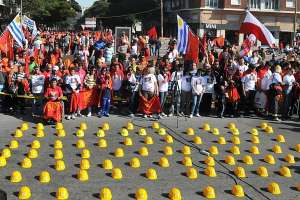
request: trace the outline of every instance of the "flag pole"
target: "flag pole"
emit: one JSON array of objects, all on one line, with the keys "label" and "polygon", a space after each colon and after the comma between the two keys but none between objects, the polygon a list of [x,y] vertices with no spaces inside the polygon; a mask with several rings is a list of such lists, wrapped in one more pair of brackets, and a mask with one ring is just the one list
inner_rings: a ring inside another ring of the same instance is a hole
[{"label": "flag pole", "polygon": [[20,16],[22,20],[23,12],[23,0],[21,0],[20,3],[20,12],[21,16]]},{"label": "flag pole", "polygon": [[163,37],[164,33],[164,17],[163,8],[164,10],[163,5],[163,0],[160,1],[161,13],[161,37]]},{"label": "flag pole", "polygon": [[296,43],[296,39],[297,31],[297,11],[298,7],[297,9],[298,5],[298,1],[297,0],[293,2],[295,3],[294,7],[295,5],[294,16],[294,32],[293,43],[293,47]]}]

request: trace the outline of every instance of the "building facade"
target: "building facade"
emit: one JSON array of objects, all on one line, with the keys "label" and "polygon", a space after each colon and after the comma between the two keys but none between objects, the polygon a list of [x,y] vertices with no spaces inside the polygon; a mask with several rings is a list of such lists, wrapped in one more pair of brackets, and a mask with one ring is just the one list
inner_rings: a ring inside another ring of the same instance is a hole
[{"label": "building facade", "polygon": [[300,0],[165,0],[166,22],[165,26],[171,29],[170,30],[169,35],[176,36],[176,15],[179,14],[183,19],[187,21],[191,28],[201,36],[206,32],[208,38],[212,38],[222,36],[231,43],[237,44],[241,44],[245,36],[239,33],[240,26],[245,17],[245,12],[247,9],[263,23],[272,33],[276,39],[278,45],[280,43],[286,44],[292,42],[294,37],[294,25],[298,30],[298,25],[300,21],[298,17],[300,13]]}]

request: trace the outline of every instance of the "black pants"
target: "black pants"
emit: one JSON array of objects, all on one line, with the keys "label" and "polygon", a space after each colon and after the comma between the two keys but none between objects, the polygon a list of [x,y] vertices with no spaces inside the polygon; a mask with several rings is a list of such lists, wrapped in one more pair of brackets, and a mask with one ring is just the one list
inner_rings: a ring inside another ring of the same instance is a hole
[{"label": "black pants", "polygon": [[65,107],[64,105],[65,110],[65,114],[68,115],[72,114],[70,112],[71,98],[72,94],[71,93],[69,94],[65,94],[65,95],[67,99],[64,103]]},{"label": "black pants", "polygon": [[237,114],[237,102],[227,102],[226,108],[227,112],[228,115],[231,116],[236,116]]},{"label": "black pants", "polygon": [[211,111],[212,99],[212,93],[204,93],[202,99],[200,106],[200,112],[201,110],[204,115],[209,115]]},{"label": "black pants", "polygon": [[250,90],[246,92],[246,96],[245,109],[245,113],[248,114],[252,111],[254,111],[255,110],[254,105],[255,96],[256,92],[255,90]]},{"label": "black pants", "polygon": [[129,104],[129,109],[132,114],[135,114],[137,112],[139,100],[139,93],[138,91],[134,91],[131,96]]}]

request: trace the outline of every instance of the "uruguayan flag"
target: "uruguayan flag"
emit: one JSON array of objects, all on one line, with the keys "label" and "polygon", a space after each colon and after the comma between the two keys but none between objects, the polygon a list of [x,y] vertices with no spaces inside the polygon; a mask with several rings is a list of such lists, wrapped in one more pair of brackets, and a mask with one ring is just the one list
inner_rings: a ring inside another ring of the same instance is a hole
[{"label": "uruguayan flag", "polygon": [[186,52],[188,44],[188,36],[189,28],[186,22],[178,15],[177,14],[178,30],[178,35],[177,44],[177,48],[179,52],[179,53],[186,54]]},{"label": "uruguayan flag", "polygon": [[23,25],[24,25],[31,31],[33,39],[34,37],[35,39],[35,37],[37,34],[37,29],[35,21],[31,19],[25,15],[24,14],[23,21]]},{"label": "uruguayan flag", "polygon": [[22,30],[21,18],[19,14],[14,18],[14,19],[8,26],[8,28],[14,39],[15,39],[19,46],[23,48],[23,43],[25,43],[25,38],[24,34]]}]

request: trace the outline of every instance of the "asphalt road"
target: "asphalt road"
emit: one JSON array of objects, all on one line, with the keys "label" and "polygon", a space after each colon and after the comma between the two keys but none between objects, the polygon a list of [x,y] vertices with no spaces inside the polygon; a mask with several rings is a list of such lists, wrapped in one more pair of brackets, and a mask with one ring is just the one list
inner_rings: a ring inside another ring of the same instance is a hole
[{"label": "asphalt road", "polygon": [[[34,135],[36,131],[34,122],[29,122],[30,129],[24,132],[24,137],[17,139],[20,145],[17,150],[12,150],[12,156],[8,161],[7,166],[0,169],[0,189],[6,191],[9,200],[17,199],[17,195],[21,186],[26,185],[31,188],[32,195],[31,199],[40,200],[55,199],[55,193],[58,187],[65,186],[69,191],[71,200],[88,200],[97,199],[101,188],[109,187],[113,194],[113,199],[120,200],[135,199],[134,194],[138,188],[143,187],[148,191],[148,199],[154,200],[167,199],[167,195],[172,186],[180,189],[184,200],[192,200],[205,199],[201,192],[208,185],[214,186],[218,200],[235,199],[230,191],[235,181],[227,175],[237,166],[245,167],[247,178],[237,182],[243,186],[245,192],[249,197],[248,199],[262,200],[267,199],[294,200],[300,197],[300,192],[294,188],[300,183],[300,154],[294,150],[295,143],[300,143],[300,122],[287,121],[283,122],[268,122],[274,129],[274,134],[267,134],[258,127],[261,144],[257,144],[260,150],[261,155],[252,155],[254,165],[246,165],[241,161],[244,155],[251,155],[247,150],[252,146],[250,130],[255,127],[259,126],[262,120],[246,118],[239,119],[197,118],[190,119],[180,118],[177,125],[177,117],[160,120],[161,126],[165,128],[169,134],[174,136],[174,144],[168,144],[163,140],[163,136],[158,135],[151,127],[152,122],[139,118],[134,118],[132,122],[136,125],[134,131],[129,131],[129,136],[133,141],[133,146],[125,146],[122,142],[124,137],[119,134],[120,129],[133,119],[120,116],[112,116],[108,118],[82,118],[71,121],[64,121],[64,127],[68,135],[63,138],[58,138],[55,134],[55,128],[49,126],[45,127],[46,137],[37,139]],[[220,160],[227,169],[216,163],[217,177],[208,177],[203,173],[206,166],[203,161],[207,157],[200,154],[196,149],[192,149],[191,157],[200,175],[196,180],[190,180],[185,174],[187,167],[183,166],[180,162],[184,156],[181,152],[183,139],[187,140],[188,144],[192,144],[193,136],[189,136],[183,132],[189,127],[194,128],[196,135],[202,138],[204,144],[196,146],[206,150],[213,145],[219,147],[219,155],[214,156],[216,160]],[[78,139],[74,134],[81,122],[86,122],[88,127],[84,137],[87,147],[91,152],[89,175],[89,182],[80,182],[76,177],[79,167],[81,150],[74,145]],[[0,149],[5,148],[13,138],[12,134],[23,121],[10,116],[0,114]],[[235,156],[236,166],[230,166],[224,163],[224,157],[230,154],[229,149],[233,145],[230,141],[232,135],[227,127],[228,122],[235,122],[240,132],[239,136],[241,141],[240,147],[241,155]],[[53,144],[57,138],[63,142],[64,160],[66,164],[66,170],[58,173],[53,167],[55,161],[52,155],[54,151]],[[38,158],[33,160],[31,169],[23,169],[19,164],[30,148],[29,146],[33,140],[39,140],[41,144]],[[106,132],[107,148],[101,150],[97,145],[98,138],[95,134],[104,122],[109,122],[110,130]],[[123,174],[123,179],[118,181],[111,178],[111,170],[104,170],[101,164],[104,159],[111,159],[115,168],[119,167]],[[162,150],[167,144],[173,148],[174,154],[168,157],[170,164],[170,168],[162,168],[157,163],[163,155]],[[225,146],[217,143],[218,137],[201,129],[203,123],[209,123],[212,128],[219,128],[220,136],[224,136],[228,142]],[[267,186],[272,180],[280,184],[282,195],[275,196],[265,190]],[[143,144],[144,137],[137,134],[140,127],[146,128],[149,136],[153,137],[154,145]],[[46,170],[51,174],[51,183],[42,185],[37,178],[40,172]],[[13,170],[19,170],[23,176],[23,180],[16,184],[10,183],[9,177]],[[148,180],[145,176],[147,168],[153,168],[157,170],[158,179],[154,181]],[[259,176],[254,172],[260,166],[267,166],[270,177],[264,178]],[[292,178],[285,178],[278,173],[281,166],[289,166],[292,173]],[[141,162],[141,167],[137,169],[131,168],[127,163],[134,157],[138,157]],[[266,163],[262,160],[266,154],[272,154],[276,159],[276,165],[271,165]],[[124,158],[115,158],[113,152],[118,147],[122,147],[125,152]],[[138,149],[145,145],[149,151],[149,157],[143,157],[137,154]],[[296,164],[289,164],[283,159],[287,153],[293,154],[296,159]],[[279,144],[283,150],[283,154],[276,154],[270,151],[275,144]],[[278,143],[275,139],[278,134],[285,135],[286,143]],[[174,132],[166,128],[174,128]]]}]

